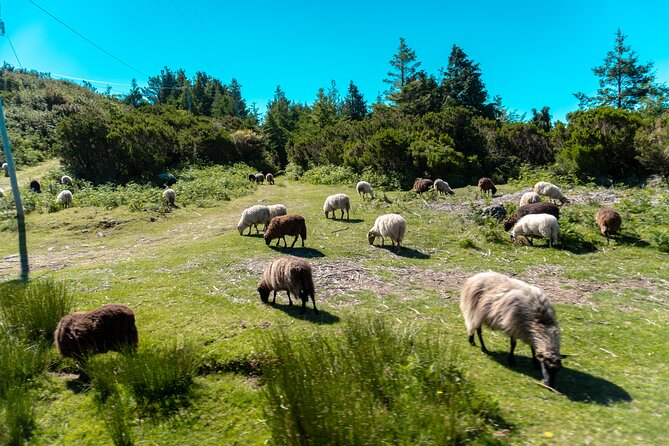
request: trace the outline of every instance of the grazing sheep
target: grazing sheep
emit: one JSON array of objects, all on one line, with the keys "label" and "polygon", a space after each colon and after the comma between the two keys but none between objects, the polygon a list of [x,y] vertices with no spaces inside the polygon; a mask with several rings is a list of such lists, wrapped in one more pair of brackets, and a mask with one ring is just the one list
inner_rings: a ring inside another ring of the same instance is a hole
[{"label": "grazing sheep", "polygon": [[313,281],[311,265],[305,260],[296,257],[286,256],[277,259],[269,263],[265,268],[262,279],[257,288],[263,303],[268,303],[270,291],[274,291],[273,304],[275,303],[276,295],[277,291],[286,290],[288,296],[290,305],[292,305],[291,292],[302,300],[302,307],[300,313],[306,312],[306,304],[310,296],[314,309],[314,313],[318,313],[315,303],[315,293]]},{"label": "grazing sheep", "polygon": [[269,185],[274,185],[274,177],[272,173],[267,173],[265,177]]},{"label": "grazing sheep", "polygon": [[350,217],[349,213],[350,209],[350,201],[349,197],[345,194],[339,194],[331,195],[327,197],[325,201],[323,206],[323,210],[327,220],[329,212],[332,212],[334,220],[336,218],[335,214],[335,210],[341,210],[341,219],[343,219],[344,211],[346,211],[347,217],[347,221]]},{"label": "grazing sheep", "polygon": [[61,177],[60,182],[61,184],[66,185],[72,185],[72,178],[69,176],[65,175]]},{"label": "grazing sheep", "polygon": [[596,216],[596,222],[600,229],[601,233],[605,236],[607,241],[608,246],[610,235],[617,233],[622,223],[622,219],[619,213],[613,209],[606,207],[602,207],[598,212]]},{"label": "grazing sheep", "polygon": [[561,368],[561,360],[564,356],[560,354],[560,330],[555,313],[547,296],[538,288],[516,279],[494,272],[483,272],[475,275],[466,280],[461,289],[460,307],[464,317],[470,344],[476,346],[473,332],[477,332],[483,354],[489,354],[483,341],[481,327],[486,324],[490,329],[504,331],[510,338],[510,352],[508,358],[509,365],[515,365],[514,351],[518,339],[530,345],[532,352],[532,360],[536,367],[541,369],[544,383],[551,388],[555,388],[556,376]]},{"label": "grazing sheep", "polygon": [[454,195],[455,193],[450,187],[448,183],[441,179],[436,179],[433,184],[434,189],[438,192],[438,193],[446,195],[444,194]]},{"label": "grazing sheep", "polygon": [[525,192],[521,197],[519,204],[519,206],[523,206],[527,204],[541,202],[541,196],[535,192]]},{"label": "grazing sheep", "polygon": [[4,197],[5,195],[5,193],[3,189],[1,187],[0,190],[0,198]]},{"label": "grazing sheep", "polygon": [[281,239],[283,239],[285,247],[287,247],[285,236],[288,235],[296,237],[290,247],[293,248],[299,236],[302,241],[302,247],[304,247],[304,242],[307,238],[307,231],[304,217],[296,214],[292,215],[283,215],[272,218],[265,232],[264,237],[265,242],[268,247],[273,239],[277,239],[277,247],[279,244]]},{"label": "grazing sheep", "polygon": [[160,173],[158,177],[160,182],[161,182],[167,186],[171,186],[175,184],[177,181],[176,177],[172,174],[168,173]]},{"label": "grazing sheep", "polygon": [[554,216],[559,220],[559,207],[553,203],[543,202],[536,203],[530,203],[519,207],[511,217],[504,222],[504,230],[508,231],[524,216],[530,214],[549,214]]},{"label": "grazing sheep", "polygon": [[490,178],[484,177],[479,179],[478,184],[479,189],[482,194],[487,194],[489,190],[492,197],[496,194],[497,190],[493,182]]},{"label": "grazing sheep", "polygon": [[277,216],[286,215],[287,213],[287,209],[285,205],[281,204],[277,204],[273,205],[268,205],[268,208],[270,212],[270,223],[273,218]]},{"label": "grazing sheep", "polygon": [[258,184],[263,184],[265,180],[265,178],[264,174],[260,173],[257,173],[255,176],[257,185]]},{"label": "grazing sheep", "polygon": [[260,233],[257,226],[259,224],[263,224],[265,230],[270,221],[270,212],[268,206],[262,205],[256,205],[244,210],[237,225],[237,228],[241,236],[246,228],[249,228],[249,236],[251,232],[251,226],[255,227],[256,233]]},{"label": "grazing sheep", "polygon": [[373,245],[376,237],[380,236],[382,239],[382,246],[384,246],[385,237],[390,237],[393,246],[396,246],[396,252],[400,251],[401,244],[403,240],[406,229],[406,221],[400,214],[385,214],[376,218],[374,225],[368,232],[368,240],[370,245]]},{"label": "grazing sheep", "polygon": [[30,190],[36,193],[41,193],[41,186],[38,180],[32,180],[30,183],[29,188],[30,186]]},{"label": "grazing sheep", "polygon": [[481,209],[481,216],[487,216],[492,217],[500,221],[506,216],[506,210],[503,204],[499,204],[493,205]]},{"label": "grazing sheep", "polygon": [[370,194],[370,198],[373,198],[373,191],[370,183],[369,183],[365,181],[359,181],[356,186],[356,189],[358,193],[362,196],[363,200],[364,200],[366,194]]},{"label": "grazing sheep", "polygon": [[567,203],[571,202],[563,195],[562,191],[558,187],[551,183],[542,181],[535,184],[534,187],[534,192],[540,195],[546,196],[553,200],[559,201],[561,205]]},{"label": "grazing sheep", "polygon": [[165,190],[164,190],[162,194],[163,199],[165,199],[168,203],[168,205],[173,207],[175,205],[175,201],[176,195],[174,190],[170,188],[169,188]]},{"label": "grazing sheep", "polygon": [[248,178],[250,181],[255,182],[256,180],[256,175],[252,173],[250,174],[248,174]]},{"label": "grazing sheep", "polygon": [[3,172],[4,170],[4,175],[5,177],[9,177],[9,168],[7,163],[3,163],[2,166]]},{"label": "grazing sheep", "polygon": [[531,237],[536,236],[548,239],[549,247],[552,247],[552,244],[557,242],[560,236],[560,230],[557,218],[555,216],[547,214],[530,214],[521,218],[514,226],[510,234],[511,239],[515,242],[517,236],[524,235],[528,242],[532,245]]},{"label": "grazing sheep", "polygon": [[57,351],[64,357],[76,359],[81,366],[87,356],[98,353],[104,353],[110,351],[121,351],[127,348],[134,350],[138,344],[138,336],[134,314],[129,306],[118,304],[107,304],[85,312],[77,312],[67,315],[60,319],[54,334],[54,340]]},{"label": "grazing sheep", "polygon": [[71,191],[67,190],[63,190],[57,195],[56,202],[59,204],[64,208],[66,208],[70,206],[73,202],[73,195]]},{"label": "grazing sheep", "polygon": [[414,183],[412,190],[420,195],[421,194],[430,190],[430,189],[433,185],[433,181],[430,179],[417,179]]}]

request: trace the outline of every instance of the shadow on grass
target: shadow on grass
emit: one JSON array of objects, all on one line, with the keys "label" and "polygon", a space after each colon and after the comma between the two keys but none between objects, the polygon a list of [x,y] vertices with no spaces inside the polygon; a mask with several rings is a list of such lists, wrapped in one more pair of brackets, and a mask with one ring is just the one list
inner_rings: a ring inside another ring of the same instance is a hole
[{"label": "shadow on grass", "polygon": [[396,248],[391,245],[386,245],[382,246],[378,245],[372,245],[376,248],[386,250],[400,257],[412,258],[417,259],[429,259],[430,255],[414,249],[405,247],[401,247],[399,252],[396,252]]},{"label": "shadow on grass", "polygon": [[313,248],[303,247],[297,247],[299,240],[296,244],[296,247],[292,248],[291,249],[289,244],[288,247],[281,246],[277,246],[274,244],[272,244],[268,247],[275,251],[279,252],[283,254],[289,254],[297,257],[310,258],[316,258],[325,257],[325,254],[318,250]]},{"label": "shadow on grass", "polygon": [[[305,320],[317,324],[331,325],[339,322],[341,318],[325,310],[319,309],[319,311],[316,315],[313,311],[313,308],[310,303],[307,303],[306,312],[300,315],[301,305],[301,301],[298,299],[292,299],[296,302],[292,305],[279,303],[271,304],[272,303],[267,304],[271,307],[281,311],[290,316],[295,318]],[[284,294],[283,297],[287,299]]]},{"label": "shadow on grass", "polygon": [[[565,362],[568,363],[569,357],[563,361],[563,367],[557,375],[557,390],[572,401],[586,403],[592,403],[602,405],[607,405],[622,402],[632,402],[632,396],[621,387],[607,380],[564,366]],[[503,366],[531,377],[541,383],[542,377],[541,372],[534,368],[531,357],[515,355],[517,365],[509,366],[507,362],[508,352],[504,351],[490,352],[490,357]]]},{"label": "shadow on grass", "polygon": [[647,247],[651,244],[641,239],[638,234],[631,232],[626,232],[621,234],[610,236],[616,243],[621,244],[632,245],[638,247]]},{"label": "shadow on grass", "polygon": [[353,224],[362,223],[366,220],[357,218],[345,219],[336,219],[328,218],[328,220],[330,220],[343,223],[351,223]]},{"label": "shadow on grass", "polygon": [[567,230],[562,233],[559,244],[558,246],[565,250],[566,250],[575,254],[585,254],[595,252],[598,250],[597,246],[592,242],[585,239],[582,235],[575,231]]}]

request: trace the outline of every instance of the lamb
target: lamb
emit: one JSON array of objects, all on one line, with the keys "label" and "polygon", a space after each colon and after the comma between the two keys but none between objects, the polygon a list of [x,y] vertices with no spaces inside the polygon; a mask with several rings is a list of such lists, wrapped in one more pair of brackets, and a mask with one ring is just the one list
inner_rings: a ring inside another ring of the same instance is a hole
[{"label": "lamb", "polygon": [[532,245],[531,237],[536,236],[547,238],[549,247],[552,247],[552,244],[557,242],[560,236],[560,230],[557,218],[555,216],[547,214],[530,214],[521,218],[514,226],[510,234],[511,239],[515,242],[517,236],[524,235],[528,242]]},{"label": "lamb", "polygon": [[71,191],[66,189],[67,190],[63,190],[57,195],[56,202],[59,204],[64,208],[66,208],[70,206],[73,202],[73,195]]},{"label": "lamb", "polygon": [[603,207],[598,212],[596,216],[596,222],[600,229],[601,233],[605,236],[607,241],[608,246],[610,235],[614,234],[618,232],[622,222],[622,218],[618,212],[611,208]]},{"label": "lamb", "polygon": [[370,194],[370,198],[374,197],[372,188],[370,183],[365,181],[359,181],[356,186],[356,189],[358,193],[362,196],[363,200],[364,200],[366,194]]},{"label": "lamb", "polygon": [[496,194],[497,190],[493,182],[490,178],[484,177],[479,179],[478,184],[479,189],[482,194],[486,193],[487,194],[489,190],[492,197]]},{"label": "lamb", "polygon": [[421,194],[430,190],[430,189],[433,185],[433,181],[430,179],[417,179],[414,183],[413,188],[412,190],[420,195]]},{"label": "lamb", "polygon": [[260,173],[257,173],[255,176],[257,185],[258,184],[263,184],[265,180],[265,178],[264,174]]},{"label": "lamb", "polygon": [[163,190],[162,196],[168,203],[168,205],[174,207],[176,195],[174,190],[170,188]]},{"label": "lamb", "polygon": [[508,231],[524,216],[530,214],[549,214],[554,216],[559,220],[559,207],[555,204],[544,202],[537,203],[530,203],[519,207],[511,217],[504,222],[504,230]]},{"label": "lamb", "polygon": [[530,345],[534,365],[541,370],[544,383],[551,388],[555,387],[557,373],[561,368],[561,361],[564,356],[560,354],[560,330],[555,313],[547,296],[538,288],[516,279],[494,272],[484,272],[475,275],[466,280],[461,289],[460,307],[464,317],[470,344],[475,347],[474,332],[477,332],[483,354],[489,354],[482,337],[482,325],[487,325],[490,329],[504,331],[510,338],[510,352],[508,358],[509,365],[515,365],[514,351],[518,339]]},{"label": "lamb", "polygon": [[376,218],[374,225],[368,232],[368,240],[370,245],[373,245],[376,237],[380,236],[382,239],[382,246],[384,246],[385,237],[390,237],[393,245],[397,247],[395,251],[399,253],[406,229],[406,221],[400,214],[385,214]]},{"label": "lamb", "polygon": [[72,178],[69,176],[65,175],[61,177],[60,182],[61,184],[66,185],[72,185]]},{"label": "lamb", "polygon": [[274,185],[274,177],[272,173],[267,173],[265,177],[269,185]]},{"label": "lamb", "polygon": [[535,184],[534,187],[534,192],[540,195],[546,196],[553,200],[559,201],[561,205],[566,203],[570,203],[570,200],[567,199],[559,188],[553,184],[546,182],[542,181]]},{"label": "lamb", "polygon": [[344,211],[346,211],[347,217],[347,221],[350,217],[349,213],[350,209],[350,201],[349,197],[345,194],[339,194],[331,195],[327,197],[325,201],[323,206],[323,210],[327,220],[329,212],[332,212],[334,220],[336,218],[335,213],[337,209],[341,210],[341,219],[343,220]]},{"label": "lamb", "polygon": [[273,218],[277,216],[286,215],[287,213],[287,209],[285,205],[281,204],[277,204],[273,205],[268,205],[268,208],[270,212],[270,223]]},{"label": "lamb", "polygon": [[130,307],[120,304],[106,304],[86,312],[77,312],[64,316],[58,323],[54,335],[55,346],[60,355],[67,358],[73,358],[77,360],[81,368],[87,356],[98,353],[104,353],[110,351],[121,351],[125,349],[136,350],[138,343],[138,333],[135,323],[135,316]]},{"label": "lamb", "polygon": [[450,187],[448,183],[441,179],[436,179],[433,184],[434,189],[439,193],[445,195],[445,194],[454,195],[455,193]]},{"label": "lamb", "polygon": [[4,170],[4,175],[5,177],[9,177],[9,167],[7,163],[3,163],[2,166],[3,172]]},{"label": "lamb", "polygon": [[255,227],[256,233],[260,233],[257,226],[259,224],[263,224],[265,230],[270,221],[270,212],[268,206],[262,205],[256,205],[244,210],[237,225],[237,228],[241,236],[246,228],[249,228],[249,236],[251,232],[251,226]]},{"label": "lamb", "polygon": [[541,202],[541,196],[535,192],[525,192],[521,197],[519,204],[519,206],[523,206],[527,204]]},{"label": "lamb", "polygon": [[272,240],[277,239],[277,247],[279,244],[281,239],[283,239],[285,247],[287,247],[285,236],[288,235],[296,237],[290,247],[293,248],[299,236],[302,241],[302,247],[304,247],[304,242],[307,238],[307,232],[305,220],[301,215],[294,214],[292,215],[283,215],[272,218],[265,232],[264,237],[265,243],[269,246]]},{"label": "lamb", "polygon": [[41,193],[41,186],[38,180],[32,180],[30,183],[29,188],[30,186],[30,190],[36,193]]},{"label": "lamb", "polygon": [[262,279],[257,288],[262,302],[268,303],[270,291],[274,291],[272,304],[275,303],[277,291],[283,290],[287,291],[290,306],[292,305],[291,292],[302,300],[301,314],[306,311],[306,304],[310,296],[314,309],[314,314],[318,313],[315,303],[315,293],[313,281],[311,265],[305,260],[296,257],[286,256],[277,259],[269,263],[265,268]]}]

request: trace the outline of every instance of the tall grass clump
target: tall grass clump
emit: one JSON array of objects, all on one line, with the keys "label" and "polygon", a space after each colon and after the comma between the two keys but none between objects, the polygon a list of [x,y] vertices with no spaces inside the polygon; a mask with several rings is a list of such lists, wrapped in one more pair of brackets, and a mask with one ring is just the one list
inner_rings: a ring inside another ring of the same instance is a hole
[{"label": "tall grass clump", "polygon": [[285,332],[274,333],[269,342],[270,359],[263,366],[264,389],[266,416],[275,443],[287,445],[391,444],[462,444],[472,442],[495,444],[492,431],[502,423],[497,405],[477,392],[458,365],[455,353],[445,345],[444,338],[437,334],[391,327],[387,321],[379,318],[352,319],[345,327],[342,335],[291,336]]},{"label": "tall grass clump", "polygon": [[35,406],[35,402],[31,392],[24,386],[11,388],[0,400],[0,444],[4,444],[12,446],[24,445],[29,440],[36,425]]},{"label": "tall grass clump", "polygon": [[74,305],[74,299],[64,284],[48,279],[41,279],[25,285],[16,283],[3,284],[0,288],[0,317],[5,329],[11,332],[18,332],[27,339],[36,342],[44,340],[49,342],[53,341],[53,334],[60,319],[64,316],[72,312]]}]

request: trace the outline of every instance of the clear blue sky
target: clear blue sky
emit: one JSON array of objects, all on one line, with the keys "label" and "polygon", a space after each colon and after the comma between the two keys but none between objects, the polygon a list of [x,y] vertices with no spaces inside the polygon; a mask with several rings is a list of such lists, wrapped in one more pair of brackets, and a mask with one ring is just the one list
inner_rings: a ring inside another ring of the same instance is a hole
[{"label": "clear blue sky", "polygon": [[11,40],[23,68],[95,81],[100,91],[111,84],[114,93],[126,94],[132,77],[142,86],[165,66],[175,70],[182,67],[191,79],[200,70],[228,84],[234,76],[242,85],[242,93],[248,104],[255,103],[262,111],[279,84],[291,100],[312,104],[319,87],[328,87],[333,79],[343,95],[352,79],[370,103],[387,87],[382,81],[390,67],[388,63],[403,36],[427,72],[435,74],[446,65],[453,44],[460,46],[471,59],[479,64],[490,96],[501,95],[504,106],[522,113],[548,105],[554,118],[564,120],[565,114],[578,108],[573,92],[595,93],[597,81],[590,68],[600,64],[608,51],[613,48],[616,29],[621,28],[642,63],[654,61],[658,81],[669,83],[669,34],[665,33],[669,9],[668,0],[650,0],[641,3],[617,1],[476,1],[361,1],[315,2],[163,0],[118,0],[111,2],[33,0],[44,9],[125,63],[119,62],[82,39],[27,0],[0,1],[0,15],[6,26],[6,37],[0,38],[0,58],[16,67],[20,66],[9,44]]}]

